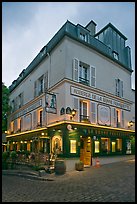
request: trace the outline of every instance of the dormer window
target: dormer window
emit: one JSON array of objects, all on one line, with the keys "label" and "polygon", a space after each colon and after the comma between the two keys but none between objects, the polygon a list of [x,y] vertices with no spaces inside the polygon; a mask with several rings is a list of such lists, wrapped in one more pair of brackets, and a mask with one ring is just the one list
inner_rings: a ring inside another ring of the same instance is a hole
[{"label": "dormer window", "polygon": [[113,56],[117,61],[119,58],[119,56],[117,52],[113,51]]},{"label": "dormer window", "polygon": [[80,32],[80,36],[81,40],[87,41],[87,36],[85,34],[81,33]]}]

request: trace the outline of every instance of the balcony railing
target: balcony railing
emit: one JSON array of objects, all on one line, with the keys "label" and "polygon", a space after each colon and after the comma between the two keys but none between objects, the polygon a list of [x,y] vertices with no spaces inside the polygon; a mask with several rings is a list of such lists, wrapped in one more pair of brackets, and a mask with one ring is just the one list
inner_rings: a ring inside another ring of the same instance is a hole
[{"label": "balcony railing", "polygon": [[81,77],[79,77],[79,82],[86,85],[89,85],[89,80]]}]

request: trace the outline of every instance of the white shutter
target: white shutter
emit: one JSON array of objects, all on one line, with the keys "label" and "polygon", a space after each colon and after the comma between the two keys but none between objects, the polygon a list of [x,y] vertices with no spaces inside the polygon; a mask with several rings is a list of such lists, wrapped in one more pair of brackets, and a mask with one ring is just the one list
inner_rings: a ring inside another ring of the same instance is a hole
[{"label": "white shutter", "polygon": [[35,110],[33,113],[33,127],[36,128],[37,126],[37,112]]},{"label": "white shutter", "polygon": [[90,86],[96,87],[96,68],[92,66],[90,66],[90,70],[91,68],[90,73],[90,79],[91,77],[90,82]]},{"label": "white shutter", "polygon": [[73,58],[73,77],[72,75],[73,80],[78,81],[79,81],[79,60],[75,58],[74,60]]},{"label": "white shutter", "polygon": [[74,109],[78,110],[79,106],[78,108],[79,104],[78,100],[79,102],[78,98],[74,97]]},{"label": "white shutter", "polygon": [[38,81],[37,79],[34,83],[34,97],[38,96]]},{"label": "white shutter", "polygon": [[115,92],[116,97],[118,94],[118,79],[115,79],[115,89],[116,87]]},{"label": "white shutter", "polygon": [[18,119],[14,120],[14,130],[16,133],[17,129],[17,120]]},{"label": "white shutter", "polygon": [[79,123],[79,98],[75,97],[73,97],[73,104],[74,108],[77,112],[76,113],[75,118]]},{"label": "white shutter", "polygon": [[114,109],[114,127],[116,127],[116,117],[117,119],[116,109],[114,107],[113,111]]},{"label": "white shutter", "polygon": [[96,123],[96,103],[92,102],[91,103],[91,123]]},{"label": "white shutter", "polygon": [[120,96],[123,97],[123,81],[120,81]]},{"label": "white shutter", "polygon": [[122,122],[122,126],[124,129],[124,111],[122,109],[121,114]]},{"label": "white shutter", "polygon": [[44,92],[47,92],[48,88],[48,71],[46,71],[46,73],[44,75]]}]

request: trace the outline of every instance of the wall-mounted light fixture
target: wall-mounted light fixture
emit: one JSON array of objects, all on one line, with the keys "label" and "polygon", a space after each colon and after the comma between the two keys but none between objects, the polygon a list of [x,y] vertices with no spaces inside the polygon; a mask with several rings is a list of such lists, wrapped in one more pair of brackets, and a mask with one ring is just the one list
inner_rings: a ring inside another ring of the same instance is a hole
[{"label": "wall-mounted light fixture", "polygon": [[73,118],[76,114],[76,110],[74,109],[72,109],[70,113],[71,115],[70,119],[72,120]]},{"label": "wall-mounted light fixture", "polygon": [[74,117],[76,114],[76,110],[74,109],[71,110],[71,115]]},{"label": "wall-mounted light fixture", "polygon": [[133,127],[134,123],[132,120],[128,122],[128,127]]}]

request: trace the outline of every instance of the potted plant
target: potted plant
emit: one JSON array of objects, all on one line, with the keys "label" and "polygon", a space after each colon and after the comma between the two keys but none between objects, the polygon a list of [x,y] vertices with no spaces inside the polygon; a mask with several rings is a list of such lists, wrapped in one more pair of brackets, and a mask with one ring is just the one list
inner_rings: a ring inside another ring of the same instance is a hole
[{"label": "potted plant", "polygon": [[83,171],[84,169],[84,163],[81,161],[77,162],[75,164],[75,169],[78,171]]}]

